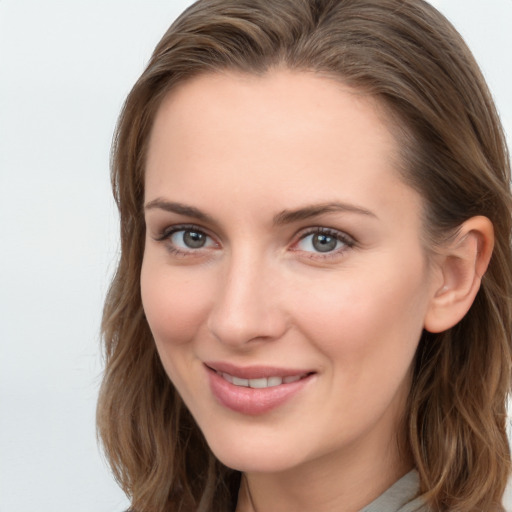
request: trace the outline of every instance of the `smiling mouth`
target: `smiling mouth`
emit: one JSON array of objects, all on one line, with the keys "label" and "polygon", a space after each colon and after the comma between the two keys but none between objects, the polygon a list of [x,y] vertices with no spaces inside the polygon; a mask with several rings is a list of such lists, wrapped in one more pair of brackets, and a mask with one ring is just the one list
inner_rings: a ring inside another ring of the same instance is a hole
[{"label": "smiling mouth", "polygon": [[225,380],[231,384],[241,387],[247,387],[257,389],[262,389],[279,386],[285,384],[296,382],[310,375],[310,373],[305,373],[296,375],[280,377],[282,376],[276,376],[248,379],[237,377],[225,372],[221,372],[213,370]]},{"label": "smiling mouth", "polygon": [[264,414],[282,405],[306,388],[312,383],[316,372],[302,369],[283,368],[267,366],[240,367],[224,362],[209,362],[204,364],[209,378],[210,389],[213,395],[221,405],[238,413],[252,415]]}]

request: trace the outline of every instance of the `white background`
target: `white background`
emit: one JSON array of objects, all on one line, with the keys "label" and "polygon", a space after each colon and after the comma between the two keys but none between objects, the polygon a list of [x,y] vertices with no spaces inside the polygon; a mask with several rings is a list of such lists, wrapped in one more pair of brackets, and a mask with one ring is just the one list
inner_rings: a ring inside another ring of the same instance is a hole
[{"label": "white background", "polygon": [[[108,165],[109,147],[116,118],[126,94],[146,63],[155,44],[176,15],[191,2],[184,0],[0,0],[0,481],[0,512],[120,512],[129,505],[112,479],[96,444],[94,419],[96,399],[101,370],[99,331],[102,302],[117,256],[117,219],[109,187]],[[494,93],[510,142],[512,134],[512,66],[509,55],[512,48],[512,0],[439,0],[434,2],[457,26],[476,55]]]}]

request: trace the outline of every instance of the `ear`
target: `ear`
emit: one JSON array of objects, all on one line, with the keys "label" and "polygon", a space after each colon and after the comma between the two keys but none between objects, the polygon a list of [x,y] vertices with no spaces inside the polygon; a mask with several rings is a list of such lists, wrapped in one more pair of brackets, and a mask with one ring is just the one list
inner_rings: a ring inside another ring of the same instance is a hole
[{"label": "ear", "polygon": [[492,254],[494,243],[494,232],[492,223],[487,217],[476,216],[469,219],[461,225],[454,239],[450,240],[439,252],[435,257],[435,264],[441,278],[435,284],[435,288],[425,318],[424,327],[428,332],[436,333],[444,331],[452,327],[462,319],[470,308],[480,287],[482,277],[487,269]]}]

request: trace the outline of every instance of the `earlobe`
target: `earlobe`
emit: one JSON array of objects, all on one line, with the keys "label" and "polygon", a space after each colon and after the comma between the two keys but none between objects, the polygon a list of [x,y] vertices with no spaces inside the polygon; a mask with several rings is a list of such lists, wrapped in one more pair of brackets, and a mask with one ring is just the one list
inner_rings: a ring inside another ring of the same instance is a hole
[{"label": "earlobe", "polygon": [[437,283],[429,304],[424,324],[425,330],[435,333],[444,331],[452,327],[462,319],[470,308],[480,287],[482,277],[487,269],[492,254],[494,243],[494,232],[492,223],[487,217],[477,216],[469,219],[462,224],[455,237],[442,247],[437,256],[437,263],[440,279]]}]

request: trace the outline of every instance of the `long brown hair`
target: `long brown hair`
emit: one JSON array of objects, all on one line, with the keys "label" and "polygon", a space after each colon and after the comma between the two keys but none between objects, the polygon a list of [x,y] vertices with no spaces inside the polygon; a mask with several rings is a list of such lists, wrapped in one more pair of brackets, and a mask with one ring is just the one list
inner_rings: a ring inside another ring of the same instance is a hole
[{"label": "long brown hair", "polygon": [[112,184],[120,215],[122,256],[106,300],[102,325],[106,365],[98,406],[98,430],[114,473],[138,512],[230,510],[235,506],[240,475],[216,460],[162,367],[142,308],[139,281],[145,234],[143,211],[145,155],[154,116],[164,96],[176,85],[196,75],[225,69],[261,74],[274,67],[313,71],[340,81],[376,98],[385,107],[402,152],[401,176],[425,198],[425,229],[433,245],[470,217],[483,214],[492,221],[495,231],[495,250],[473,306],[461,323],[441,334],[424,333],[418,349],[406,416],[407,441],[420,476],[422,494],[435,511],[503,511],[501,499],[512,464],[506,433],[506,401],[511,379],[511,289],[512,283],[510,165],[503,133],[490,93],[474,59],[458,33],[444,17],[423,0],[201,0],[186,10],[172,25],[157,46],[146,69],[129,94],[120,117],[112,150]]}]

